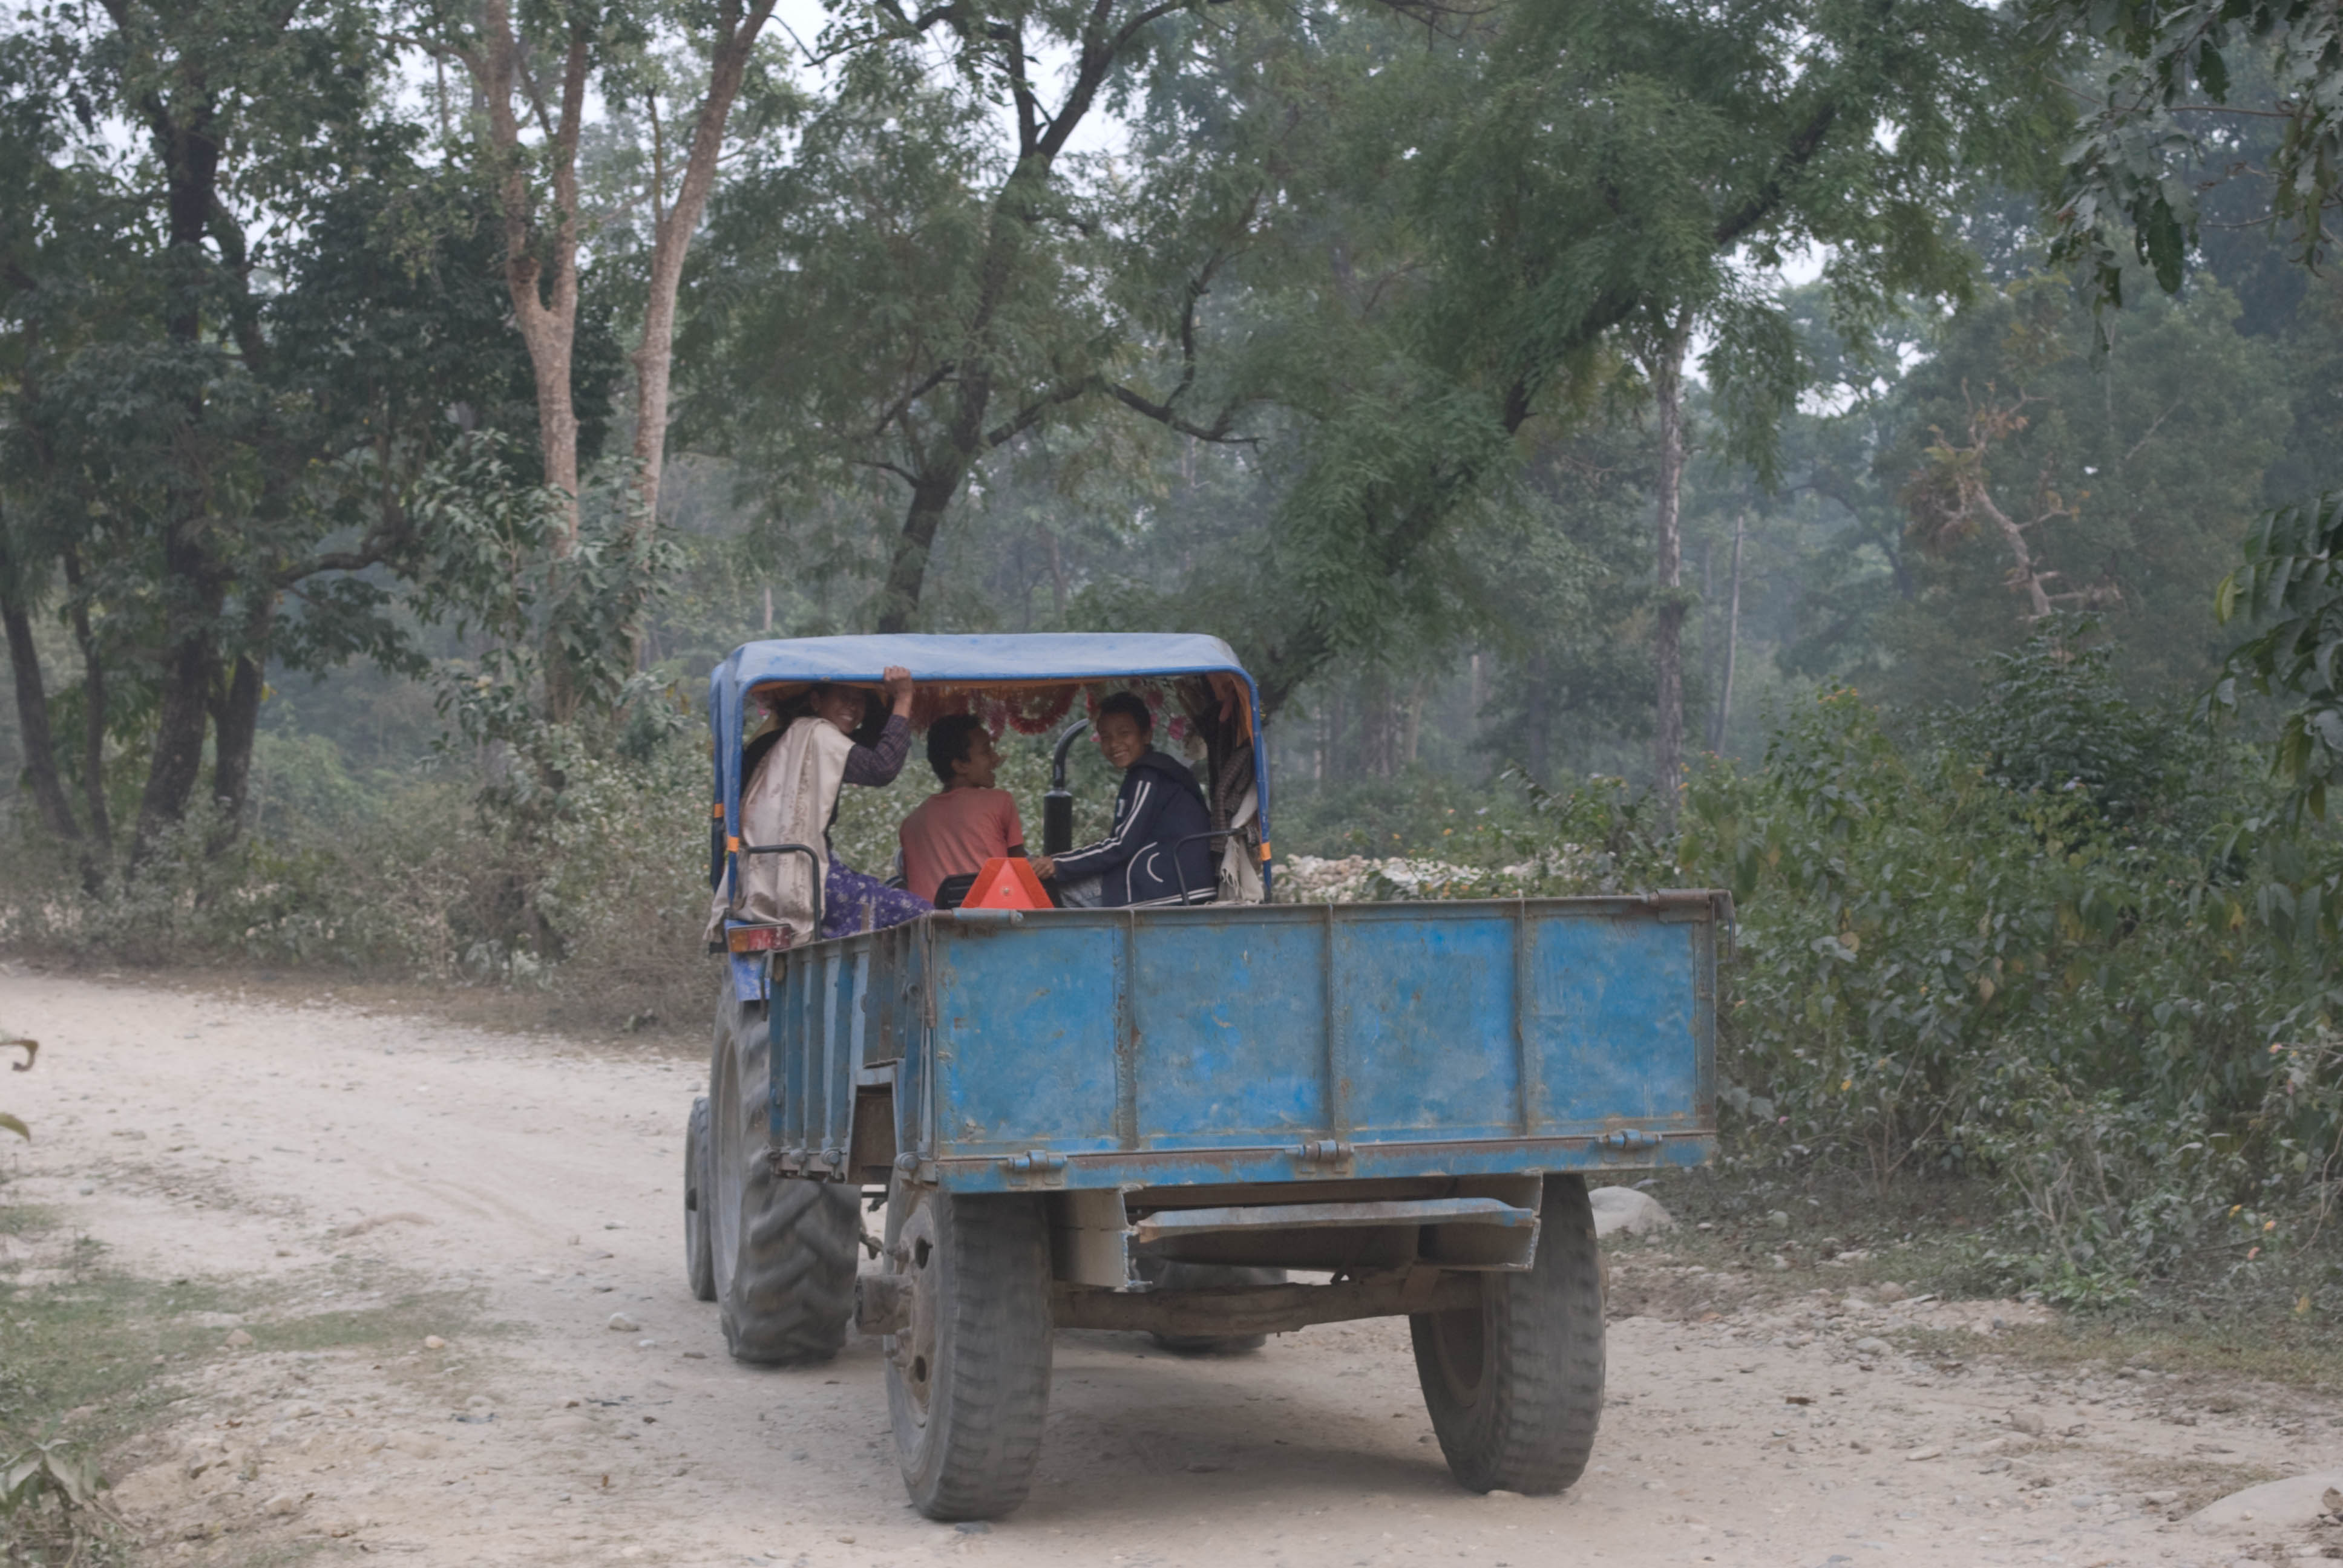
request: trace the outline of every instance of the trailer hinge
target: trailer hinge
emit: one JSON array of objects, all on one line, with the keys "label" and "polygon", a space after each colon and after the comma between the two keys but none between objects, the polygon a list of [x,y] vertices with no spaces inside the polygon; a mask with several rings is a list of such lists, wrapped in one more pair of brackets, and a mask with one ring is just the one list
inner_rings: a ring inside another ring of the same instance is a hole
[{"label": "trailer hinge", "polygon": [[1061,1181],[1068,1162],[1066,1156],[1040,1150],[1031,1150],[1023,1154],[1006,1158],[1001,1161],[1012,1181]]},{"label": "trailer hinge", "polygon": [[1633,1130],[1620,1130],[1604,1135],[1598,1141],[1604,1148],[1624,1151],[1657,1148],[1664,1142],[1662,1134]]},{"label": "trailer hinge", "polygon": [[1296,1149],[1294,1156],[1297,1165],[1339,1167],[1351,1163],[1354,1154],[1353,1146],[1339,1141],[1326,1140],[1304,1142]]}]

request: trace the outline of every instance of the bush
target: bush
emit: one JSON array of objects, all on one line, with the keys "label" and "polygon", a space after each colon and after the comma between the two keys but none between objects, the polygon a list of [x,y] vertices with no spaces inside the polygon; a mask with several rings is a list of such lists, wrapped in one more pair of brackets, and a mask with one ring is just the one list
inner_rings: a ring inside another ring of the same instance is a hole
[{"label": "bush", "polygon": [[[350,801],[290,817],[276,834],[243,838],[218,853],[219,824],[198,813],[162,839],[147,861],[90,892],[66,859],[29,840],[0,884],[0,941],[91,957],[118,957],[127,945],[156,961],[197,963],[230,960],[542,989],[562,1016],[629,1027],[698,1019],[717,982],[699,940],[707,912],[705,748],[677,733],[627,751],[555,733],[532,761],[497,753],[478,772],[424,771]],[[513,780],[550,759],[560,787],[519,789]]]},{"label": "bush", "polygon": [[1551,895],[1707,884],[1735,893],[1739,920],[1720,1029],[1720,1092],[1738,1159],[1856,1171],[1875,1182],[1937,1173],[1986,1179],[2007,1199],[1988,1261],[2010,1282],[2083,1302],[2120,1298],[2135,1278],[2207,1257],[2245,1261],[2317,1231],[2343,1180],[2343,1069],[2329,1013],[2343,947],[2319,890],[2337,857],[2335,839],[2276,829],[2278,795],[2250,750],[2125,700],[2112,674],[2118,649],[2078,646],[2089,628],[2063,624],[1991,662],[1984,698],[1900,742],[1854,690],[1828,691],[1778,730],[1755,770],[1715,762],[1685,789],[1675,834],[1618,780],[1599,780],[1559,797],[1525,788],[1525,815],[1439,852],[1478,862],[1465,874],[1353,879],[1369,897]]},{"label": "bush", "polygon": [[1852,691],[1828,693],[1777,735],[1755,774],[1713,770],[1689,790],[1679,863],[1687,878],[1731,887],[1743,911],[1725,1040],[1725,1092],[1761,1147],[1780,1159],[1852,1158],[1878,1181],[1914,1168],[1984,1175],[2001,1184],[2011,1201],[2000,1235],[2005,1272],[2080,1297],[2104,1294],[2139,1271],[2169,1271],[2205,1249],[2258,1245],[2229,1233],[2232,1212],[2330,1201],[2336,1178],[2337,1069],[2318,1005],[2337,953],[2313,924],[2271,918],[2299,843],[2241,852],[2271,794],[2247,750],[2223,748],[2175,717],[2141,715],[2114,694],[2106,650],[2078,656],[2056,628],[1996,662],[1985,701],[1933,727],[1934,740],[1906,750]]}]

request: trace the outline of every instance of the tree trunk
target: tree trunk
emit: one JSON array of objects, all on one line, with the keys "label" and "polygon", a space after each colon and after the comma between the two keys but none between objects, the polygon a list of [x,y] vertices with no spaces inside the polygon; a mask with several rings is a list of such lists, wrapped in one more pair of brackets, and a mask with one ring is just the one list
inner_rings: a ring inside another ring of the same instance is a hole
[{"label": "tree trunk", "polygon": [[674,203],[661,215],[659,190],[653,193],[655,238],[648,283],[642,338],[633,356],[638,394],[634,449],[639,488],[640,526],[655,527],[669,415],[675,317],[681,271],[712,191],[729,115],[761,29],[771,14],[773,0],[759,0],[742,15],[737,0],[729,0],[719,10],[718,34],[711,54],[708,88],[696,117],[693,137]]},{"label": "tree trunk", "polygon": [[27,780],[44,825],[59,839],[77,842],[83,836],[72,812],[56,764],[48,699],[35,646],[20,563],[9,558],[5,543],[0,541],[0,612],[12,668],[15,698]]},{"label": "tree trunk", "polygon": [[[991,201],[973,302],[957,353],[951,417],[915,467],[912,498],[891,556],[876,628],[882,633],[908,631],[917,617],[927,565],[940,522],[966,477],[984,455],[1038,425],[1050,410],[1063,407],[1098,385],[1088,375],[1034,393],[1031,402],[990,421],[999,315],[1010,300],[1054,166],[1139,28],[1108,26],[1111,5],[1098,0],[1074,52],[1072,78],[1054,114],[1043,109],[1026,74],[1031,61],[1018,25],[996,22],[988,32],[1001,48],[997,59],[1017,125],[1016,159]],[[910,404],[890,415],[910,429]]]},{"label": "tree trunk", "polygon": [[1391,714],[1387,683],[1380,673],[1370,672],[1360,678],[1359,687],[1361,772],[1368,777],[1382,778],[1389,777]]},{"label": "tree trunk", "polygon": [[[520,89],[524,46],[514,29],[508,0],[481,0],[484,53],[466,55],[486,103],[489,153],[500,172],[497,190],[506,244],[505,276],[514,317],[532,367],[544,480],[565,498],[554,554],[558,562],[574,555],[579,532],[578,426],[574,398],[573,363],[578,293],[579,195],[577,165],[593,37],[582,15],[574,16],[561,65],[558,115],[542,149],[524,146],[514,96]],[[554,639],[548,639],[545,667],[545,716],[558,724],[575,717],[583,685]],[[538,213],[528,170],[541,160],[550,167],[553,212]]]},{"label": "tree trunk", "polygon": [[966,471],[967,463],[945,461],[925,475],[913,488],[911,499],[892,555],[875,629],[885,635],[912,630],[930,550],[944,517]]},{"label": "tree trunk", "polygon": [[1343,683],[1339,677],[1328,681],[1325,705],[1327,723],[1327,776],[1330,781],[1339,781],[1350,776],[1353,770],[1346,767],[1345,745],[1347,731],[1346,705],[1343,700]]},{"label": "tree trunk", "polygon": [[506,242],[505,275],[515,318],[532,364],[544,477],[568,498],[563,537],[557,541],[557,553],[566,556],[575,548],[578,528],[578,425],[571,377],[578,286],[576,261],[579,236],[577,156],[590,57],[588,35],[574,27],[562,64],[559,116],[544,154],[551,170],[554,212],[549,225],[538,214],[527,171],[539,155],[523,145],[514,95],[519,90],[523,47],[514,30],[508,0],[482,0],[486,55],[477,59],[486,102],[490,150],[503,169],[498,190]]},{"label": "tree trunk", "polygon": [[1712,722],[1709,748],[1715,753],[1723,752],[1732,704],[1737,654],[1737,633],[1743,571],[1745,513],[1737,515],[1731,562],[1729,598],[1719,699]]},{"label": "tree trunk", "polygon": [[141,799],[130,860],[135,867],[147,859],[162,835],[183,819],[199,777],[209,715],[208,701],[216,668],[208,637],[187,631],[176,639],[166,660],[148,775]]},{"label": "tree trunk", "polygon": [[244,649],[232,661],[226,687],[214,710],[215,752],[213,795],[223,819],[208,847],[212,854],[223,853],[241,834],[247,800],[252,755],[256,736],[258,712],[265,694],[265,653],[273,627],[277,600],[272,591],[248,614]]},{"label": "tree trunk", "polygon": [[1056,624],[1061,629],[1064,627],[1069,592],[1069,581],[1063,563],[1060,540],[1056,529],[1045,527],[1041,531],[1047,542]]},{"label": "tree trunk", "polygon": [[84,666],[83,692],[84,720],[82,780],[90,833],[101,857],[111,857],[113,831],[105,779],[105,743],[107,723],[107,687],[104,661],[90,623],[78,551],[68,549],[63,558],[69,589],[74,596],[70,609],[71,625]]},{"label": "tree trunk", "polygon": [[1523,726],[1523,766],[1533,781],[1544,788],[1552,788],[1550,770],[1550,726],[1551,695],[1547,678],[1548,659],[1542,648],[1531,655],[1526,669],[1526,692]]},{"label": "tree trunk", "polygon": [[1656,573],[1660,599],[1654,635],[1657,699],[1654,749],[1654,769],[1662,826],[1673,828],[1683,772],[1684,728],[1682,635],[1687,609],[1682,598],[1681,490],[1685,455],[1683,424],[1683,368],[1693,317],[1688,307],[1679,311],[1654,354],[1650,367],[1657,411],[1659,447],[1657,467]]},{"label": "tree trunk", "polygon": [[[200,473],[175,472],[166,487],[163,565],[166,635],[156,728],[131,853],[134,867],[149,857],[159,836],[183,819],[199,776],[217,658],[211,628],[222,603],[216,568],[206,546],[211,528],[207,488]],[[151,126],[166,177],[166,266],[174,290],[165,321],[170,340],[191,352],[203,341],[202,286],[213,266],[204,246],[216,202],[220,145],[208,108],[197,107],[181,117],[158,104]],[[196,462],[206,413],[202,392],[191,392],[181,412],[186,427],[180,437]]]}]

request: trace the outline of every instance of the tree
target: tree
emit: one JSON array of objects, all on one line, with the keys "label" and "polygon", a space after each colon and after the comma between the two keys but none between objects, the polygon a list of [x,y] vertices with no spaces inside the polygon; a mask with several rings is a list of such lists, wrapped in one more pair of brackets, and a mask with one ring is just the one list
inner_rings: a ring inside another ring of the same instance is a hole
[{"label": "tree", "polygon": [[583,3],[552,9],[527,8],[517,18],[509,0],[478,0],[478,5],[427,7],[417,34],[392,34],[393,39],[461,65],[470,75],[480,120],[468,137],[484,186],[492,192],[502,226],[504,278],[514,323],[528,350],[535,378],[539,456],[545,482],[568,498],[560,551],[573,549],[578,528],[578,433],[573,360],[580,293],[579,250],[587,218],[579,188],[578,160],[590,82],[614,32],[628,30],[633,17]]},{"label": "tree", "polygon": [[1606,384],[1618,336],[1641,319],[1673,320],[1677,309],[1734,312],[1702,366],[1735,439],[1759,447],[1795,373],[1779,309],[1739,286],[1745,272],[1806,245],[1825,253],[1841,320],[1857,329],[1906,295],[1956,296],[1968,266],[1940,219],[1983,183],[2024,164],[2050,115],[2036,57],[1998,14],[1962,5],[1668,7],[1523,0],[1400,54],[1367,85],[1326,94],[1338,122],[1322,196],[1309,199],[1312,217],[1347,237],[1376,236],[1310,286],[1349,312],[1325,325],[1353,338],[1347,363],[1322,347],[1312,355],[1306,466],[1281,523],[1279,587],[1303,590],[1252,645],[1271,699],[1282,699],[1338,651],[1367,646],[1402,613],[1410,576],[1443,559],[1446,528],[1519,474],[1515,443],[1541,422],[1572,420]]},{"label": "tree", "polygon": [[636,431],[634,449],[640,514],[656,518],[668,430],[677,301],[687,256],[704,218],[725,149],[731,109],[747,84],[758,39],[772,11],[772,0],[720,0],[709,33],[706,82],[692,116],[692,136],[679,168],[671,169],[657,119],[658,91],[643,95],[653,126],[653,159],[649,186],[652,243],[645,295],[641,338],[632,357],[636,377]]},{"label": "tree", "polygon": [[1888,456],[1889,472],[1903,477],[1920,593],[1899,607],[1886,633],[1900,658],[1888,689],[1911,699],[1965,700],[1978,659],[2012,648],[2055,612],[2094,611],[2126,648],[2121,671],[2136,696],[2170,699],[2204,686],[2219,664],[2222,644],[2205,599],[2260,505],[2262,477],[2286,423],[2278,350],[2268,340],[2238,334],[2235,300],[2208,283],[2177,304],[2153,300],[2127,313],[2104,351],[2066,278],[2053,274],[2017,280],[1944,325],[1932,356],[1906,378],[1899,397],[1900,438]]},{"label": "tree", "polygon": [[1657,717],[1654,728],[1654,769],[1664,827],[1674,822],[1676,792],[1683,775],[1684,713],[1683,632],[1687,607],[1683,597],[1681,515],[1683,481],[1686,458],[1684,370],[1695,316],[1689,307],[1681,306],[1659,323],[1644,363],[1656,416],[1655,572],[1659,595],[1654,640]]},{"label": "tree", "polygon": [[[235,0],[158,11],[132,0],[111,0],[101,11],[56,13],[13,38],[6,87],[13,119],[28,126],[49,101],[46,159],[73,154],[116,175],[103,206],[47,209],[27,232],[40,236],[12,269],[12,300],[27,324],[45,317],[40,358],[22,367],[15,387],[23,446],[53,500],[75,487],[109,484],[132,464],[156,566],[155,719],[134,853],[142,853],[185,814],[202,769],[207,734],[215,732],[213,795],[232,819],[241,809],[266,658],[284,588],[330,564],[247,536],[227,508],[274,518],[292,509],[292,467],[238,461],[283,434],[274,410],[249,396],[269,360],[246,202],[293,187],[359,149],[367,73],[357,20],[347,7],[262,7]],[[127,290],[95,308],[131,317],[61,332],[62,317],[95,305],[72,269],[88,249],[62,236],[95,217],[110,254],[101,277]],[[134,152],[100,135],[101,117],[115,114],[135,129]],[[51,561],[14,561],[22,597]],[[118,533],[140,526],[99,510],[95,526]],[[53,197],[86,188],[87,180],[45,182]],[[100,449],[86,443],[103,423],[120,439]],[[78,126],[56,115],[59,81]],[[51,538],[60,547],[80,530],[67,524]]]},{"label": "tree", "polygon": [[[717,250],[700,286],[699,345],[724,361],[699,402],[704,427],[735,452],[786,475],[883,477],[903,510],[889,538],[874,620],[880,630],[905,630],[917,620],[940,529],[971,477],[994,453],[1061,424],[1115,409],[1204,440],[1228,437],[1233,409],[1194,415],[1196,316],[1248,218],[1245,204],[1207,201],[1183,255],[1173,323],[1154,321],[1131,284],[1132,235],[1166,191],[1121,188],[1105,160],[1073,149],[1102,97],[1176,15],[1204,0],[1111,0],[1071,9],[1017,0],[987,10],[950,5],[914,15],[886,4],[828,36],[840,73],[840,90],[808,123],[793,158],[768,157],[719,202]],[[1172,386],[1153,393],[1126,372],[1131,362],[1167,339],[1176,344]],[[1054,48],[1071,56],[1066,80],[1053,95],[1030,72],[1033,51]],[[940,45],[953,69],[939,80],[924,53]]]},{"label": "tree", "polygon": [[[59,790],[35,783],[53,832],[89,838],[91,875],[102,873],[113,827],[105,774],[109,737],[146,766],[131,857],[142,860],[190,810],[208,751],[216,850],[241,829],[266,673],[274,662],[319,669],[363,655],[409,671],[419,666],[407,618],[478,588],[505,543],[474,529],[445,500],[448,463],[484,485],[472,498],[493,509],[507,481],[464,427],[498,412],[524,360],[479,293],[478,208],[415,158],[415,131],[375,117],[364,19],[347,10],[256,12],[232,3],[155,13],[126,3],[87,24],[66,13],[12,35],[0,57],[11,165],[25,174],[0,307],[12,328],[0,431],[0,565],[22,732],[48,739],[27,770],[79,772],[85,820],[73,822]],[[62,706],[79,710],[81,746],[61,750],[30,621],[54,601],[71,628],[85,675]],[[127,144],[110,136],[109,113],[135,116],[146,134]],[[395,611],[393,585],[402,578],[423,592]]]},{"label": "tree", "polygon": [[[419,29],[392,37],[469,73],[479,116],[473,136],[446,137],[493,189],[505,232],[504,274],[516,322],[536,370],[540,455],[548,482],[573,497],[564,554],[576,547],[579,476],[577,343],[582,287],[580,247],[591,236],[619,240],[632,220],[649,251],[640,280],[639,337],[629,357],[635,378],[633,500],[643,525],[656,517],[668,436],[678,290],[731,142],[733,114],[745,91],[759,110],[753,129],[767,128],[770,112],[792,102],[786,86],[770,79],[758,54],[773,0],[717,0],[713,7],[610,5],[515,13],[508,0],[478,0],[478,5],[427,8]],[[615,131],[648,144],[626,146],[615,160],[624,185],[608,208],[596,211],[579,160],[587,148],[589,89],[599,85]],[[680,144],[669,143],[674,129],[689,125]]]},{"label": "tree", "polygon": [[[2043,24],[2097,38],[2111,47],[2101,93],[2092,99],[2067,161],[2056,259],[2079,263],[2099,305],[2121,306],[2133,261],[2147,266],[2164,292],[2178,291],[2198,234],[2202,191],[2211,190],[2232,223],[2242,214],[2231,193],[2240,186],[2260,192],[2258,216],[2270,231],[2289,236],[2298,260],[2314,265],[2328,246],[2329,218],[2343,195],[2343,11],[2305,0],[2134,0],[2110,8],[2077,0],[2045,0]],[[2277,123],[2277,137],[2260,136],[2241,122],[2257,118]],[[2237,155],[2256,141],[2268,147],[2267,160]]]},{"label": "tree", "polygon": [[[2260,214],[2268,232],[2291,238],[2298,261],[2315,267],[2328,249],[2330,216],[2343,197],[2343,10],[2298,0],[2158,0],[2107,9],[2060,0],[2046,11],[2051,22],[2101,38],[2114,50],[2104,98],[2096,105],[2068,160],[2057,254],[2087,266],[2099,307],[2122,304],[2128,256],[2146,263],[2167,295],[2179,292],[2199,226],[2198,186],[2210,185],[2226,196],[2241,181],[2261,193]],[[2327,784],[2343,759],[2343,698],[2334,676],[2343,648],[2343,587],[2331,573],[2343,498],[2332,491],[2263,513],[2246,537],[2243,563],[2220,583],[2216,608],[2223,623],[2243,609],[2268,624],[2232,651],[2216,699],[2233,704],[2239,684],[2292,701],[2273,753],[2278,773],[2293,788],[2295,809],[2323,815]],[[2266,162],[2221,155],[2228,145],[2251,139],[2239,119],[2274,121],[2280,131]],[[2177,176],[2209,163],[2225,177],[2197,183]]]}]

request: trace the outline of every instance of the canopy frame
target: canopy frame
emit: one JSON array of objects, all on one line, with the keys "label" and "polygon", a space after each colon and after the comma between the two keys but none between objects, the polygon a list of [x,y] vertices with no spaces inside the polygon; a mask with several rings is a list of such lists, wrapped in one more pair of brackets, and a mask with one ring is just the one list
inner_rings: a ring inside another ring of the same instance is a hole
[{"label": "canopy frame", "polygon": [[743,749],[751,696],[761,689],[813,683],[837,684],[880,690],[888,665],[908,668],[919,686],[990,689],[1172,679],[1193,676],[1229,675],[1241,684],[1244,725],[1250,731],[1264,897],[1270,887],[1270,794],[1265,731],[1257,684],[1220,638],[1192,634],[1099,634],[1059,633],[983,636],[902,635],[794,638],[745,643],[710,671],[708,716],[715,745],[712,818],[720,827],[721,856],[711,856],[711,883],[739,885]]}]

